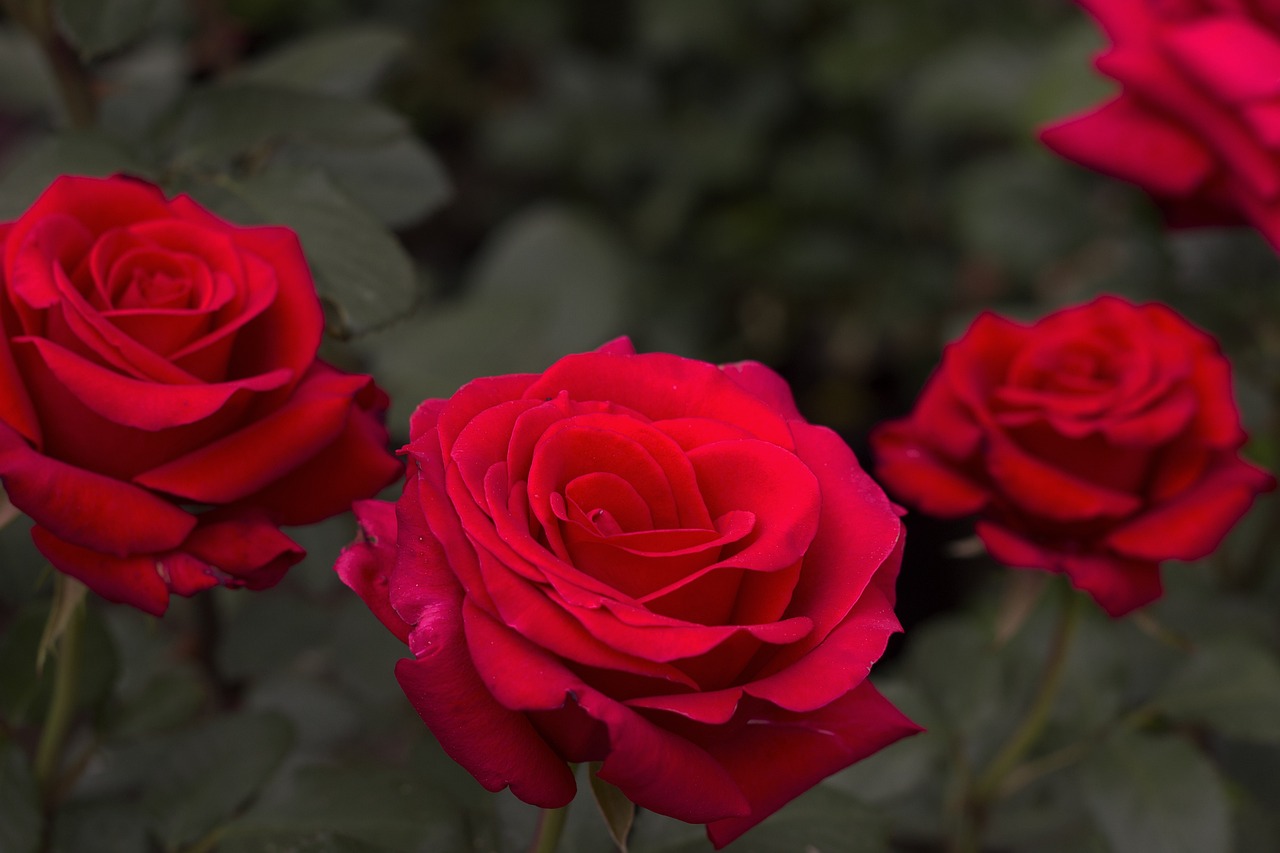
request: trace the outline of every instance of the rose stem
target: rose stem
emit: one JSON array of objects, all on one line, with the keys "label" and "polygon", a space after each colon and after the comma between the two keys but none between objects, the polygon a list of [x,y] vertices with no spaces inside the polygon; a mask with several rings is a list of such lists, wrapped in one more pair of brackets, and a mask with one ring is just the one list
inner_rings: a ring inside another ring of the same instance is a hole
[{"label": "rose stem", "polygon": [[[53,693],[38,744],[35,765],[35,775],[47,809],[51,811],[52,801],[58,790],[58,775],[65,741],[70,728],[75,708],[85,607],[83,601],[78,603],[57,643]],[[55,576],[55,584],[64,587],[70,580],[60,573]],[[55,589],[55,602],[60,599]]]},{"label": "rose stem", "polygon": [[39,44],[51,67],[71,126],[77,129],[89,129],[96,125],[97,109],[91,77],[76,52],[57,30],[52,0],[37,0],[25,3],[20,0],[5,0],[5,7],[12,17],[28,30]]},{"label": "rose stem", "polygon": [[982,827],[991,804],[997,798],[1004,780],[1043,733],[1061,684],[1070,645],[1083,609],[1084,596],[1063,585],[1060,616],[1052,639],[1036,693],[1026,717],[1000,749],[985,771],[979,775],[966,801],[965,818],[961,823],[961,835],[953,849],[960,851],[978,851]]},{"label": "rose stem", "polygon": [[530,853],[554,853],[557,847],[565,825],[568,806],[552,809],[543,809],[540,815],[535,838]]}]

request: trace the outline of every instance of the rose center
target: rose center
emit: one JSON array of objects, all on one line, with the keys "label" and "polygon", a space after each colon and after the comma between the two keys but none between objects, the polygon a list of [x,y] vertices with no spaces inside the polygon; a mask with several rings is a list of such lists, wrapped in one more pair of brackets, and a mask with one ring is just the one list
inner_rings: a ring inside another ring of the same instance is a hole
[{"label": "rose center", "polygon": [[603,537],[619,534],[624,532],[623,528],[608,510],[601,508],[596,508],[588,513],[588,518],[594,527],[597,534]]},{"label": "rose center", "polygon": [[116,307],[120,309],[138,309],[142,308],[159,309],[182,309],[190,307],[192,288],[190,280],[183,276],[175,276],[166,272],[135,268],[132,272],[128,282],[118,298]]}]

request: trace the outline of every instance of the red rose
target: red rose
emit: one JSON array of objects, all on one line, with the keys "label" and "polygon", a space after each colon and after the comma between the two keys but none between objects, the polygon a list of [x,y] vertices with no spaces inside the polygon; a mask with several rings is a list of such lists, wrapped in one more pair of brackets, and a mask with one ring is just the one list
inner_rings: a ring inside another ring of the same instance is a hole
[{"label": "red rose", "polygon": [[1046,129],[1041,138],[1051,149],[1073,161],[1143,187],[1161,203],[1173,224],[1229,224],[1250,219],[1275,245],[1280,246],[1280,5],[1274,1],[1225,3],[1214,0],[1078,0],[1101,24],[1113,45],[1096,60],[1098,69],[1122,85],[1120,96],[1096,109]]},{"label": "red rose", "polygon": [[414,654],[395,669],[402,687],[446,751],[492,791],[509,785],[519,798],[542,807],[563,807],[576,791],[567,762],[603,761],[598,774],[643,807],[690,822],[706,822],[713,843],[723,846],[824,777],[916,730],[865,678],[898,625],[892,609],[903,535],[895,510],[836,434],[802,420],[782,379],[757,363],[716,366],[664,354],[638,355],[624,339],[594,353],[566,357],[543,373],[474,380],[448,400],[427,400],[411,420],[410,477],[398,504],[357,504],[366,540],[343,553],[337,571]]},{"label": "red rose", "polygon": [[103,597],[163,614],[171,592],[187,595],[214,585],[269,587],[304,554],[276,525],[313,523],[375,493],[403,469],[385,449],[385,397],[368,377],[343,374],[315,358],[324,318],[297,238],[285,228],[232,226],[182,196],[169,201],[153,186],[123,176],[104,180],[65,177],[55,182],[20,219],[0,227],[0,477],[12,503],[32,518],[34,543],[56,568],[79,579]]},{"label": "red rose", "polygon": [[950,345],[910,417],[881,426],[872,436],[879,477],[897,495],[931,515],[956,517],[978,513],[977,531],[993,557],[1009,565],[1062,572],[1113,616],[1120,616],[1161,596],[1158,562],[1169,559],[1193,560],[1209,555],[1258,494],[1275,486],[1272,478],[1236,455],[1245,438],[1232,397],[1230,367],[1213,339],[1158,303],[1136,306],[1116,297],[1102,297],[1089,304],[1058,312],[1028,327],[984,313],[960,340]]}]

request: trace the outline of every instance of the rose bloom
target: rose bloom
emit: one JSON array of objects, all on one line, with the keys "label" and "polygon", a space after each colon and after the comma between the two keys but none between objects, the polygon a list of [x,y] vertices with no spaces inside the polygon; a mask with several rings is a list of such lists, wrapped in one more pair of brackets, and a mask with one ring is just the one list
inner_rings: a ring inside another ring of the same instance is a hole
[{"label": "rose bloom", "polygon": [[34,520],[33,541],[55,568],[80,580],[102,596],[156,614],[165,612],[170,592],[186,595],[217,584],[261,588],[275,583],[304,553],[277,525],[311,523],[348,509],[352,500],[372,496],[403,469],[387,450],[382,418],[387,400],[368,377],[345,374],[315,358],[323,328],[322,310],[298,242],[291,230],[275,227],[238,228],[215,217],[184,196],[168,201],[156,187],[130,178],[97,179],[66,177],[57,180],[17,221],[0,224],[0,477],[12,503]]},{"label": "rose bloom", "polygon": [[491,791],[509,786],[519,798],[542,807],[564,807],[576,792],[568,762],[602,762],[598,774],[640,806],[690,822],[706,823],[713,844],[726,844],[824,777],[919,729],[876,692],[866,675],[899,625],[892,610],[904,532],[894,508],[835,433],[802,420],[783,379],[757,363],[715,366],[666,354],[637,354],[624,338],[596,352],[565,357],[541,374],[476,379],[447,400],[427,400],[412,418],[408,483],[397,505],[369,501],[356,505],[365,540],[343,553],[336,570],[414,654],[395,668],[401,686],[446,751]]},{"label": "rose bloom", "polygon": [[1251,221],[1276,245],[1280,247],[1280,3],[1209,0],[1078,0],[1100,23],[1113,45],[1096,60],[1099,71],[1121,84],[1121,94],[1098,108],[1052,126],[1042,133],[1042,140],[1057,153],[1080,164],[1141,186],[1159,201],[1173,225],[1224,224]]},{"label": "rose bloom", "polygon": [[1117,297],[1102,297],[1088,304],[1055,313],[1032,325],[1021,325],[989,313],[981,315],[961,339],[949,346],[909,417],[883,425],[872,436],[879,477],[894,495],[934,516],[955,517],[978,514],[977,532],[993,557],[1011,566],[1059,571],[1116,617],[1160,597],[1159,562],[1170,559],[1193,560],[1210,554],[1259,493],[1274,487],[1272,477],[1237,456],[1246,439],[1232,397],[1230,369],[1215,340],[1161,304],[1134,305]]}]

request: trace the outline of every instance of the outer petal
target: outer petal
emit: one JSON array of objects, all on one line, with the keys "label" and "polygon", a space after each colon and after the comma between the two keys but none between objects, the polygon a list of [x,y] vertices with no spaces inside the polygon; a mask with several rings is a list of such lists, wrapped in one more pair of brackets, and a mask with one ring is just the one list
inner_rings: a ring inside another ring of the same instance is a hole
[{"label": "outer petal", "polygon": [[980,511],[990,499],[988,491],[947,461],[939,458],[917,434],[918,429],[911,418],[882,424],[870,436],[876,459],[876,474],[898,498],[928,514],[940,517],[959,517]]},{"label": "outer petal", "polygon": [[368,500],[355,503],[353,508],[360,526],[361,539],[343,550],[337,560],[335,570],[343,582],[361,598],[379,620],[401,641],[407,643],[412,626],[405,622],[393,609],[390,602],[389,579],[396,562],[397,532],[395,505],[388,502]]},{"label": "outer petal", "polygon": [[156,616],[163,615],[168,607],[169,589],[158,572],[155,555],[118,557],[74,545],[56,536],[43,527],[32,527],[32,539],[37,548],[56,569],[81,581],[97,594],[110,601],[131,605]]},{"label": "outer petal", "polygon": [[720,366],[721,371],[747,390],[771,406],[785,417],[791,419],[804,420],[797,407],[790,387],[786,380],[766,366],[754,361],[743,361]]},{"label": "outer petal", "polygon": [[504,706],[534,711],[568,708],[571,700],[607,731],[607,750],[599,776],[618,787],[637,805],[690,822],[705,822],[714,818],[746,814],[746,803],[734,781],[716,761],[688,740],[657,726],[637,713],[591,688],[556,661],[477,608],[470,606],[465,609],[467,640],[485,684]]},{"label": "outer petal", "polygon": [[372,382],[367,376],[343,374],[322,365],[315,365],[287,403],[280,409],[223,438],[158,468],[135,477],[134,481],[146,487],[203,503],[220,504],[234,501],[266,486],[312,457],[337,439],[345,426],[356,395]]},{"label": "outer petal", "polygon": [[267,487],[244,500],[244,504],[263,507],[282,525],[310,524],[346,511],[354,500],[372,496],[404,475],[403,463],[386,451],[387,433],[379,417],[355,405],[348,416],[345,428],[337,439],[299,467]]},{"label": "outer petal", "polygon": [[59,538],[93,550],[122,557],[164,551],[178,546],[197,524],[195,518],[172,504],[138,487],[48,458],[31,449],[14,430],[0,423],[0,477],[13,504]]},{"label": "outer petal", "polygon": [[1162,593],[1158,563],[1102,554],[1090,555],[1066,555],[1061,558],[1062,571],[1067,575],[1073,586],[1091,595],[1110,616],[1119,618],[1158,599]]},{"label": "outer petal", "polygon": [[544,808],[564,807],[573,797],[577,787],[564,760],[555,754],[524,715],[502,706],[486,688],[473,665],[463,630],[462,591],[450,572],[437,542],[423,538],[401,539],[397,573],[411,576],[418,596],[426,605],[414,629],[412,644],[417,650],[417,659],[399,661],[395,673],[407,696],[448,755],[464,767],[487,789],[495,792],[509,785],[518,798]]},{"label": "outer petal", "polygon": [[1123,96],[1092,111],[1047,127],[1040,132],[1040,140],[1057,154],[1091,169],[1137,184],[1158,196],[1184,196],[1194,193],[1209,179],[1215,168],[1212,156],[1202,144],[1177,125],[1168,122]]},{"label": "outer petal", "polygon": [[14,342],[26,349],[47,366],[53,378],[74,395],[88,408],[111,422],[144,430],[157,430],[194,423],[208,418],[231,402],[233,397],[278,389],[294,378],[289,371],[283,369],[241,380],[207,385],[165,385],[132,379],[83,360],[64,349],[40,338],[17,338]]},{"label": "outer petal", "polygon": [[1209,474],[1178,497],[1144,512],[1112,532],[1106,540],[1110,548],[1136,559],[1157,561],[1167,559],[1195,560],[1212,553],[1230,529],[1248,509],[1258,494],[1275,488],[1275,478],[1230,454]]},{"label": "outer petal", "polygon": [[707,417],[741,426],[762,439],[790,448],[790,436],[782,415],[712,365],[663,353],[650,353],[631,356],[613,353],[588,353],[568,356],[555,363],[526,390],[525,397],[553,398],[564,390],[575,401],[601,400],[631,409],[655,420],[679,417]]},{"label": "outer petal", "polygon": [[708,836],[717,849],[723,847],[824,778],[921,729],[903,715],[868,682],[862,684],[824,708],[804,714],[794,714],[759,703],[742,711],[731,726],[709,730],[708,750],[731,772],[752,806],[749,816],[718,820],[708,824]]},{"label": "outer petal", "polygon": [[277,528],[275,524],[261,513],[241,510],[216,510],[201,515],[198,526],[182,545],[182,551],[208,566],[225,586],[263,589],[277,584],[288,568],[305,557],[305,551]]}]

